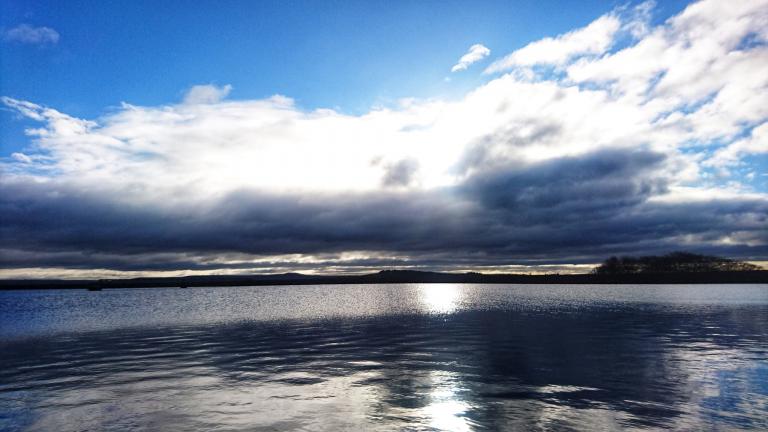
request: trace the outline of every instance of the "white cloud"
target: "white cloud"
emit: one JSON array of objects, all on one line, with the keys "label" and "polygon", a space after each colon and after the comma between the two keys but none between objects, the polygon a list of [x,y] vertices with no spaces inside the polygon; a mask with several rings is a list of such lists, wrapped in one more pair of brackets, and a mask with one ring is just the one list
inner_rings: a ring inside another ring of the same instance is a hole
[{"label": "white cloud", "polygon": [[192,87],[185,93],[184,100],[184,104],[210,104],[219,102],[225,98],[232,90],[232,85],[226,85],[221,87],[211,84],[207,85],[196,85]]},{"label": "white cloud", "polygon": [[728,145],[717,150],[712,157],[704,161],[704,165],[723,169],[732,166],[738,165],[741,159],[746,155],[768,153],[768,123],[763,124],[754,128],[748,137],[735,141]]},{"label": "white cloud", "polygon": [[[737,71],[731,70],[731,66],[744,59],[745,51],[739,49],[739,44],[746,38],[752,38],[753,42],[768,41],[768,3],[764,0],[738,1],[726,6],[722,2],[706,1],[692,4],[681,13],[651,31],[636,44],[598,59],[582,59],[569,66],[568,75],[575,82],[613,83],[616,91],[625,94],[644,95],[649,90],[653,91],[655,96],[662,96],[666,103],[695,100],[704,97],[728,84],[725,74],[736,75]],[[759,72],[765,51],[758,46],[749,50],[747,61],[754,60],[748,69],[740,71],[746,79]]]},{"label": "white cloud", "polygon": [[[45,128],[27,131],[35,140],[37,151],[48,156],[39,165],[86,187],[143,183],[146,189],[173,196],[173,190],[192,184],[202,193],[216,194],[243,187],[271,190],[369,190],[381,187],[383,171],[369,162],[379,156],[384,167],[408,159],[419,164],[419,187],[427,188],[453,184],[462,179],[454,171],[469,146],[496,131],[511,129],[522,140],[531,140],[524,145],[494,147],[499,156],[529,163],[566,155],[576,155],[606,146],[618,147],[636,145],[649,128],[647,115],[636,107],[607,102],[603,91],[581,91],[551,82],[520,82],[507,75],[482,86],[458,101],[416,101],[397,109],[378,109],[356,117],[329,110],[303,112],[282,97],[260,100],[146,107],[126,106],[95,121],[75,118],[49,108],[7,98],[6,103],[45,123]],[[537,141],[533,136],[540,121],[556,121],[561,133],[550,141]]]},{"label": "white cloud", "polygon": [[472,64],[486,57],[491,53],[490,49],[481,44],[475,44],[470,47],[466,54],[463,55],[459,60],[457,64],[452,67],[451,72],[455,72],[465,70]]},{"label": "white cloud", "polygon": [[23,163],[30,163],[33,161],[30,157],[23,153],[17,152],[11,153],[11,157],[17,161]]},{"label": "white cloud", "polygon": [[639,39],[647,35],[650,31],[650,21],[655,2],[649,0],[630,8],[622,7],[600,17],[586,26],[554,37],[548,37],[531,43],[494,62],[485,70],[485,74],[514,70],[522,76],[529,75],[533,72],[527,70],[533,66],[542,65],[552,66],[560,68],[579,58],[586,57],[586,59],[598,57],[608,52],[620,37]]},{"label": "white cloud", "polygon": [[654,0],[649,0],[640,4],[629,10],[627,17],[624,21],[623,26],[636,40],[648,34],[650,30],[649,25],[653,10],[656,4]]},{"label": "white cloud", "polygon": [[7,106],[16,110],[21,114],[34,120],[39,121],[45,121],[45,116],[41,115],[42,107],[36,104],[30,102],[17,100],[4,96],[0,97],[0,101],[4,103]]},{"label": "white cloud", "polygon": [[484,72],[489,73],[501,72],[515,67],[526,66],[532,66],[540,64],[561,65],[578,55],[593,54],[603,54],[612,45],[614,34],[621,28],[621,22],[617,16],[610,14],[602,16],[585,27],[554,37],[549,37],[531,43],[492,63]]},{"label": "white cloud", "polygon": [[56,30],[48,27],[36,27],[26,24],[21,24],[3,32],[3,40],[29,44],[54,44],[58,43],[60,36]]}]

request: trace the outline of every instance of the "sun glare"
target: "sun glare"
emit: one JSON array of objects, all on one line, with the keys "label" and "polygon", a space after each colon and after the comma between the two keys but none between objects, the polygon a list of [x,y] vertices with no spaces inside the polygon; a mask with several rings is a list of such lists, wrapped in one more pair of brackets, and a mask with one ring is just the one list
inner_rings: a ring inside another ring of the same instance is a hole
[{"label": "sun glare", "polygon": [[460,288],[454,284],[432,284],[421,287],[421,297],[422,303],[426,311],[436,314],[447,314],[456,311],[460,302],[462,294]]}]

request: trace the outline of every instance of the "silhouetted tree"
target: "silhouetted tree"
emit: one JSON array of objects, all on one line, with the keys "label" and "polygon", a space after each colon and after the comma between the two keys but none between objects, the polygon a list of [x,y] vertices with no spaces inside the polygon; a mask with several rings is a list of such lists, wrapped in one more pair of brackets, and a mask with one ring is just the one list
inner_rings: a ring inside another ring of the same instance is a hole
[{"label": "silhouetted tree", "polygon": [[666,255],[660,256],[626,257],[610,257],[593,270],[593,274],[626,274],[649,273],[673,273],[729,271],[749,271],[762,270],[760,267],[749,263],[720,257],[701,255],[685,252],[673,252]]}]

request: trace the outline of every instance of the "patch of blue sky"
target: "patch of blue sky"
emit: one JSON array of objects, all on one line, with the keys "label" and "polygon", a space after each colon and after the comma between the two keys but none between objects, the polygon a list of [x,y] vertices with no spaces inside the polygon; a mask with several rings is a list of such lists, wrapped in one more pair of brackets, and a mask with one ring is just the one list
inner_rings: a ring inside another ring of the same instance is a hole
[{"label": "patch of blue sky", "polygon": [[768,153],[761,153],[759,154],[752,154],[746,155],[741,158],[739,168],[736,172],[738,181],[749,185],[759,192],[768,192]]},{"label": "patch of blue sky", "polygon": [[768,46],[768,41],[762,39],[756,32],[752,32],[741,40],[736,49],[744,51],[756,48]]}]

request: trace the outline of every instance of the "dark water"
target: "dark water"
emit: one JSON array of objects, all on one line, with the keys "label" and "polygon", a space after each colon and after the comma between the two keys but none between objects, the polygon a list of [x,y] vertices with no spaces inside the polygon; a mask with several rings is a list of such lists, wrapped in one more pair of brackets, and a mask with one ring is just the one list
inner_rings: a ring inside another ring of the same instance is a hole
[{"label": "dark water", "polygon": [[659,430],[701,430],[768,429],[768,285],[638,286],[413,285],[359,286],[282,287],[13,292],[0,292],[0,430],[78,431],[182,430],[189,431],[268,430]]}]

